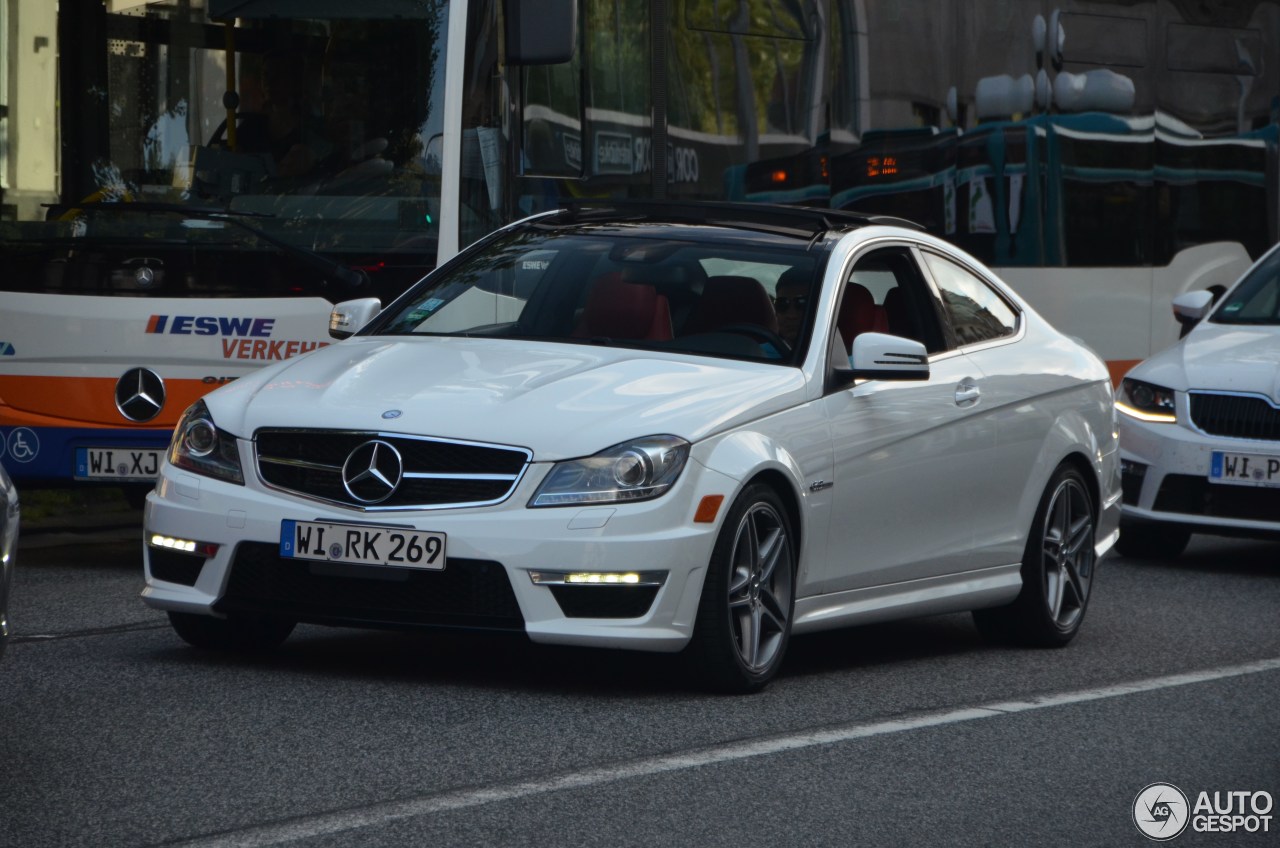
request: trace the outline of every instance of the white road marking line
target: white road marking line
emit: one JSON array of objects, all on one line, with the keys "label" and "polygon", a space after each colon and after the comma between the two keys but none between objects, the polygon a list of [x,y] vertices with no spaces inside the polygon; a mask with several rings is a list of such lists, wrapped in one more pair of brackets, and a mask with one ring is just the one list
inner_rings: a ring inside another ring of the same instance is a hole
[{"label": "white road marking line", "polygon": [[626,780],[873,737],[1088,702],[1280,670],[1280,657],[1242,664],[1051,695],[1024,701],[1009,701],[869,723],[863,723],[649,758],[557,776],[422,796],[418,798],[374,804],[362,809],[318,814],[278,823],[247,828],[180,843],[185,848],[255,848],[387,824],[400,820],[575,789],[589,788]]}]

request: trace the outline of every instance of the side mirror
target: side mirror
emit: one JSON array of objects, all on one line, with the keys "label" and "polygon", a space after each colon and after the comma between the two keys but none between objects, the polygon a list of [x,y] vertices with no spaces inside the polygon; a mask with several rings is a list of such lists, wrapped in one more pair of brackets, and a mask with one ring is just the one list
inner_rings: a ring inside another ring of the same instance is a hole
[{"label": "side mirror", "polygon": [[1172,301],[1172,307],[1175,318],[1181,326],[1181,336],[1185,336],[1192,328],[1208,314],[1215,300],[1213,292],[1205,290],[1182,293]]},{"label": "side mirror", "polygon": [[334,306],[331,312],[329,324],[329,335],[336,339],[348,338],[371,321],[381,310],[381,301],[377,298],[362,298],[343,302]]},{"label": "side mirror", "polygon": [[507,63],[514,65],[536,65],[559,64],[571,61],[576,43],[577,0],[505,0],[505,50]]},{"label": "side mirror", "polygon": [[849,368],[836,368],[834,377],[837,383],[847,383],[857,379],[870,379],[904,381],[926,381],[930,375],[927,350],[922,343],[901,337],[885,334],[867,332],[855,337],[849,357]]}]

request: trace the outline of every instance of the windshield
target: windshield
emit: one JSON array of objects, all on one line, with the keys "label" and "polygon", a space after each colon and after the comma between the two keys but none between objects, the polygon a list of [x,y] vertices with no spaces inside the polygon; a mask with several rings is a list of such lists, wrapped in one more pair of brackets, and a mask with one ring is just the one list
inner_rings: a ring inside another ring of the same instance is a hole
[{"label": "windshield", "polygon": [[[104,4],[27,4],[22,14],[42,15],[58,43],[11,58],[11,90],[17,93],[0,118],[6,175],[0,246],[13,266],[4,287],[64,291],[92,278],[88,290],[98,289],[129,258],[165,263],[169,279],[203,278],[201,263],[215,263],[219,249],[278,253],[274,240],[332,257],[375,276],[401,274],[400,289],[434,265],[440,189],[439,141],[443,128],[444,43],[448,5],[446,0],[399,0],[393,3],[269,2],[111,0]],[[194,245],[196,252],[184,262],[134,249],[87,273],[50,273],[47,266],[103,244],[122,246],[129,244]],[[109,208],[141,203],[189,206],[245,215],[266,238],[198,216],[122,213]],[[202,287],[247,285],[241,278],[202,281]],[[42,246],[38,267],[22,265]],[[49,276],[59,279],[61,288],[45,286]]]},{"label": "windshield", "polygon": [[1273,251],[1248,273],[1246,277],[1234,288],[1228,292],[1210,320],[1214,323],[1231,324],[1280,325],[1280,251]]},{"label": "windshield", "polygon": [[663,236],[657,227],[636,236],[624,228],[554,233],[531,229],[502,235],[470,252],[411,292],[361,334],[398,335],[477,335],[664,350],[786,364],[799,361],[811,311],[811,292],[821,270],[814,258],[800,247],[761,246],[749,240],[705,241]]}]

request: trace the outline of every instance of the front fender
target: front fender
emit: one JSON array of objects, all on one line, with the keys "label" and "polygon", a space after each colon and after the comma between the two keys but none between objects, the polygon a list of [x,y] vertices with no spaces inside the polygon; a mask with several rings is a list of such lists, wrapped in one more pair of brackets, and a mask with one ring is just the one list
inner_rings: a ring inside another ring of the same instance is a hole
[{"label": "front fender", "polygon": [[[693,460],[735,482],[734,492],[728,493],[716,521],[722,522],[728,506],[750,482],[762,480],[775,488],[791,510],[799,545],[798,594],[802,593],[810,571],[810,563],[816,561],[825,545],[831,505],[830,483],[833,473],[830,436],[824,420],[812,410],[771,419],[758,429],[734,431],[696,445],[692,454]],[[783,431],[787,434],[786,446],[780,436]]]},{"label": "front fender", "polygon": [[1067,457],[1080,456],[1092,471],[1092,482],[1097,486],[1098,504],[1098,520],[1097,537],[1102,553],[1113,544],[1119,518],[1120,480],[1118,441],[1115,424],[1113,399],[1106,383],[1098,383],[1092,390],[1097,397],[1090,413],[1083,412],[1079,404],[1066,405],[1056,410],[1053,424],[1048,430],[1033,467],[1031,482],[1025,489],[1019,508],[1020,526],[1029,528],[1048,480],[1055,470]]}]

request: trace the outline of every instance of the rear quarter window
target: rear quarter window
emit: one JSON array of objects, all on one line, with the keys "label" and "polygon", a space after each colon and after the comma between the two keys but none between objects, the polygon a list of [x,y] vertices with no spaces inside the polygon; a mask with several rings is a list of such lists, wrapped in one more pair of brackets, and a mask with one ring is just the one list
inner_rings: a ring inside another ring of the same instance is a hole
[{"label": "rear quarter window", "polygon": [[963,346],[985,342],[1014,335],[1018,327],[1018,314],[1012,306],[986,282],[958,264],[937,254],[924,252],[925,261],[942,297],[945,316],[958,345]]}]

